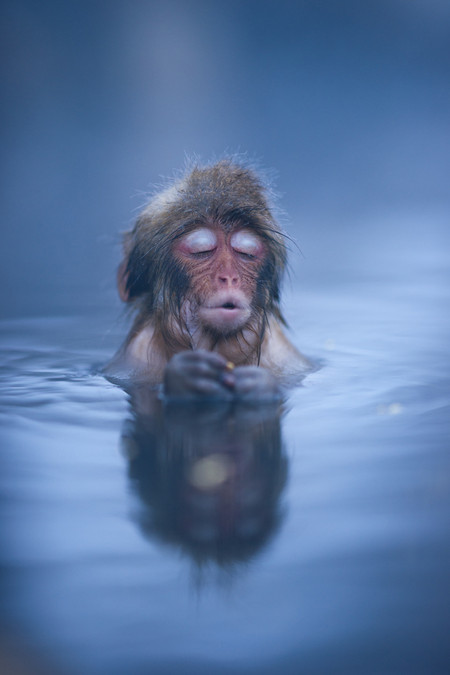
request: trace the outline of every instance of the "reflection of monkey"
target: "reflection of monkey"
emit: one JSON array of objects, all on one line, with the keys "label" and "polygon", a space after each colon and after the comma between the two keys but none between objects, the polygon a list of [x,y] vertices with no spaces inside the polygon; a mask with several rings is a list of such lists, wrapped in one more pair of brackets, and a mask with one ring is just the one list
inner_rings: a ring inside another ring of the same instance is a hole
[{"label": "reflection of monkey", "polygon": [[308,368],[308,363],[288,340],[281,329],[284,323],[279,304],[280,286],[286,260],[284,237],[268,205],[265,188],[253,171],[231,161],[224,160],[205,168],[194,167],[189,174],[152,199],[124,240],[125,256],[117,274],[121,299],[134,304],[137,314],[125,344],[107,369],[108,376],[118,379],[146,380],[150,384],[164,382],[166,394],[185,398],[198,396],[268,398],[277,398],[280,379],[297,376]]},{"label": "reflection of monkey", "polygon": [[154,409],[152,415],[138,415],[125,426],[122,439],[125,452],[129,461],[129,474],[143,505],[138,518],[143,531],[178,546],[199,564],[210,561],[224,565],[249,559],[265,544],[279,522],[279,497],[285,482],[287,469],[286,459],[282,451],[278,407],[272,404],[259,407],[210,404],[160,406],[159,414]]}]

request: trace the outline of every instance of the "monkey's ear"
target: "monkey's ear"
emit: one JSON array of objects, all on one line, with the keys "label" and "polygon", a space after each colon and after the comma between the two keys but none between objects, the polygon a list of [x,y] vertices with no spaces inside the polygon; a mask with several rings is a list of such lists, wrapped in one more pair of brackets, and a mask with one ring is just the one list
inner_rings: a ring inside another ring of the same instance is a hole
[{"label": "monkey's ear", "polygon": [[120,298],[124,302],[130,302],[130,295],[129,290],[127,286],[129,273],[128,269],[128,262],[125,258],[119,266],[117,272],[117,284]]}]

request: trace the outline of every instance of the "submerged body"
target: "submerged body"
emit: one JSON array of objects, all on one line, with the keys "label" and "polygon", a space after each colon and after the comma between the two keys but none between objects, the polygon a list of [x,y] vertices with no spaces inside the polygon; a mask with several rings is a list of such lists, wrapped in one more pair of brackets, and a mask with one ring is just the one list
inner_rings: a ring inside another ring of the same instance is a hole
[{"label": "submerged body", "polygon": [[124,236],[124,260],[118,272],[119,293],[124,301],[134,303],[138,315],[125,343],[105,371],[109,377],[157,384],[163,382],[166,394],[184,397],[196,396],[272,398],[279,395],[281,383],[300,377],[309,367],[308,362],[289,341],[283,331],[284,322],[279,305],[280,284],[286,261],[284,237],[270,210],[263,185],[251,170],[227,160],[210,167],[193,169],[187,176],[151,201],[138,220],[133,230]]}]

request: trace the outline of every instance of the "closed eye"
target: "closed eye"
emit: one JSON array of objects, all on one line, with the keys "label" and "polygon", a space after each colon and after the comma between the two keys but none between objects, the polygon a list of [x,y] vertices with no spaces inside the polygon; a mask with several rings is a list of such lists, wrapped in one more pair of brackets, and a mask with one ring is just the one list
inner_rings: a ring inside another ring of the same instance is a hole
[{"label": "closed eye", "polygon": [[264,249],[261,239],[253,232],[247,229],[235,231],[232,236],[230,242],[233,249],[243,260],[254,260],[259,259],[263,255]]},{"label": "closed eye", "polygon": [[257,258],[255,255],[241,251],[237,251],[238,254],[242,259],[247,260],[256,260]]},{"label": "closed eye", "polygon": [[199,258],[199,259],[208,257],[214,253],[215,249],[209,249],[211,250],[199,251],[191,251],[190,255],[195,258]]},{"label": "closed eye", "polygon": [[210,228],[199,228],[192,231],[182,238],[179,244],[179,246],[182,251],[195,257],[204,257],[213,253],[217,246],[217,236]]}]

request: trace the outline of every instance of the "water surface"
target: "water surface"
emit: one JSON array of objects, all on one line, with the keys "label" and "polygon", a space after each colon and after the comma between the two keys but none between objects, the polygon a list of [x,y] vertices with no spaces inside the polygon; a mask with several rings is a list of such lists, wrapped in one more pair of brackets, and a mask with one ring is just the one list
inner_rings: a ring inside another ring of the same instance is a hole
[{"label": "water surface", "polygon": [[286,307],[295,343],[322,366],[291,394],[282,409],[207,409],[146,414],[146,400],[134,400],[95,372],[95,364],[107,361],[123,335],[111,311],[87,311],[80,316],[2,321],[1,439],[2,605],[2,659],[14,659],[26,671],[72,674],[303,673],[381,674],[444,673],[449,670],[450,456],[449,272],[445,254],[439,258],[414,257],[399,271],[394,264],[342,271],[333,283],[313,282],[287,292]]}]

